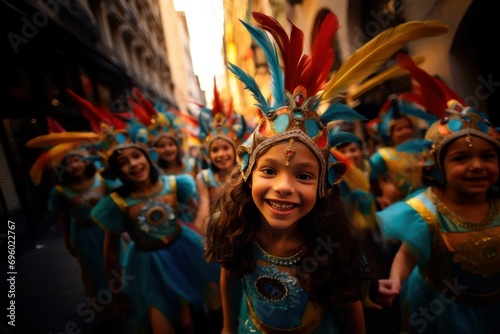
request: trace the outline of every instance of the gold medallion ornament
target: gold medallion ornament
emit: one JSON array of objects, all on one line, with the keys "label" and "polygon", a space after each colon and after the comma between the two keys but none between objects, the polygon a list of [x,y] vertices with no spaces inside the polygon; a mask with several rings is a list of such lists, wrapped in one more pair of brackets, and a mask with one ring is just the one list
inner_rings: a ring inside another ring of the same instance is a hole
[{"label": "gold medallion ornament", "polygon": [[483,233],[478,237],[476,234],[476,240],[472,240],[469,242],[461,244],[457,247],[457,251],[453,256],[453,261],[461,264],[461,269],[477,274],[479,274],[485,278],[489,277],[491,273],[496,273],[500,271],[500,237],[491,233]]}]

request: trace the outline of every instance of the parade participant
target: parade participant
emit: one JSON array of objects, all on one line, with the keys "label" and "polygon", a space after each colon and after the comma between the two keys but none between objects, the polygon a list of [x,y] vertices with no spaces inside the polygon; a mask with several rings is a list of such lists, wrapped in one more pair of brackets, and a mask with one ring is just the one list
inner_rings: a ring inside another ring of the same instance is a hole
[{"label": "parade participant", "polygon": [[500,200],[498,195],[500,136],[484,115],[451,100],[445,114],[429,128],[425,136],[426,143],[420,142],[419,146],[424,148],[425,165],[436,169],[434,184],[421,193],[406,201],[397,203],[377,213],[385,237],[400,240],[402,244],[394,259],[389,278],[381,280],[380,303],[390,305],[399,294],[402,305],[402,329],[408,332],[429,333],[495,333],[500,331],[500,264],[498,254],[500,246]]},{"label": "parade participant", "polygon": [[235,112],[231,109],[227,110],[219,94],[214,79],[214,96],[212,109],[201,108],[199,118],[199,136],[203,143],[202,153],[209,163],[209,167],[199,172],[196,178],[196,182],[198,198],[198,212],[195,219],[194,226],[201,234],[205,235],[206,230],[206,226],[213,212],[212,207],[218,193],[218,191],[225,182],[236,165],[236,148],[241,142],[246,130],[246,123],[243,117]]},{"label": "parade participant", "polygon": [[[51,167],[56,174],[59,184],[53,187],[49,194],[48,207],[51,212],[59,214],[65,247],[78,261],[81,272],[84,290],[88,298],[95,298],[101,290],[108,290],[108,282],[102,257],[104,241],[104,231],[92,221],[90,214],[91,210],[101,199],[119,185],[119,182],[105,179],[98,173],[95,165],[88,158],[90,149],[99,136],[91,132],[62,132],[58,133],[52,133],[34,138],[27,143],[27,147],[39,147],[54,146],[49,150],[43,153],[31,168],[30,174],[34,183],[39,185],[44,169]],[[104,314],[107,321],[115,320],[116,314],[114,304],[110,303],[105,308]]]},{"label": "parade participant", "polygon": [[[261,29],[242,22],[266,55],[272,79],[272,102],[268,102],[261,93],[253,78],[234,65],[230,65],[230,69],[254,95],[264,116],[249,139],[237,149],[238,169],[234,170],[224,187],[208,228],[206,258],[222,265],[221,281],[224,321],[224,333],[278,333],[293,332],[316,333],[365,333],[362,299],[366,296],[361,289],[362,255],[339,195],[338,185],[345,171],[345,165],[335,159],[329,149],[327,125],[330,121],[362,119],[360,115],[352,111],[347,113],[336,103],[330,103],[354,80],[360,80],[371,73],[369,64],[361,72],[356,61],[346,61],[346,67],[337,71],[338,80],[325,83],[333,61],[333,52],[330,41],[339,24],[334,13],[327,16],[312,47],[312,55],[302,55],[302,32],[292,24],[291,39],[277,21],[263,14],[252,13]],[[367,61],[361,54],[375,56],[379,62],[390,55],[386,52],[369,52],[365,49],[355,56]],[[265,32],[269,32],[277,41],[283,61],[279,61],[277,51]],[[326,101],[330,104],[321,115],[317,111],[320,103]],[[326,251],[322,246],[335,244]]]},{"label": "parade participant", "polygon": [[415,121],[408,115],[411,109],[419,108],[414,104],[401,98],[398,95],[392,94],[384,105],[378,118],[368,123],[368,133],[381,140],[384,146],[379,148],[369,159],[371,167],[371,175],[372,187],[376,195],[377,201],[380,208],[384,208],[395,202],[402,200],[423,186],[422,181],[422,169],[418,164],[420,158],[419,154],[396,151],[396,146],[404,143],[416,137]]},{"label": "parade participant", "polygon": [[150,159],[147,145],[147,131],[143,128],[139,128],[139,133],[129,130],[128,135],[113,132],[110,128],[104,135],[101,143],[104,158],[110,171],[122,180],[123,186],[104,198],[92,211],[92,217],[105,231],[104,260],[109,276],[120,270],[119,253],[119,238],[122,231],[127,231],[131,239],[124,261],[124,274],[128,281],[120,282],[115,298],[122,310],[127,310],[128,305],[134,324],[134,331],[139,333],[173,333],[176,329],[184,333],[193,333],[195,328],[192,317],[204,309],[206,301],[206,294],[210,284],[218,285],[220,269],[215,265],[206,263],[203,257],[203,238],[178,220],[180,203],[188,203],[195,195],[191,177],[184,175],[161,175]]},{"label": "parade participant", "polygon": [[183,175],[192,178],[194,197],[192,201],[186,205],[180,203],[179,207],[181,214],[181,220],[186,223],[189,227],[194,228],[194,218],[198,210],[198,195],[196,191],[196,187],[195,178],[199,171],[199,167],[196,160],[192,157],[184,154],[183,148],[185,135],[176,123],[176,116],[168,111],[160,112],[153,120],[152,124],[148,126],[149,140],[148,144],[156,153],[157,158],[155,161],[162,175]]}]

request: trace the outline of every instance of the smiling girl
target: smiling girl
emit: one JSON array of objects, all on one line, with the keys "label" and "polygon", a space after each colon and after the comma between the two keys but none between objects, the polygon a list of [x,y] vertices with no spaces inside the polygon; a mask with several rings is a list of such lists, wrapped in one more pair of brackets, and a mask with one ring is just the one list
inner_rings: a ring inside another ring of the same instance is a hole
[{"label": "smiling girl", "polygon": [[[406,331],[422,333],[495,333],[500,331],[500,258],[498,254],[500,247],[500,200],[498,196],[500,136],[488,120],[481,114],[458,104],[446,111],[444,117],[429,128],[425,137],[428,141],[426,155],[429,159],[428,164],[440,171],[440,178],[422,193],[413,198],[390,207],[379,213],[378,217],[387,238],[395,238],[403,242],[393,262],[389,279],[381,280],[381,303],[388,305],[401,293],[404,305],[402,323]],[[428,316],[423,317],[419,311],[428,310]]]},{"label": "smiling girl", "polygon": [[125,311],[130,304],[131,315],[134,321],[134,331],[142,333],[174,333],[175,328],[185,333],[193,333],[195,328],[192,316],[194,312],[202,312],[206,301],[206,290],[210,284],[217,284],[219,272],[218,266],[207,264],[203,257],[203,240],[201,236],[179,221],[179,204],[188,205],[194,198],[194,187],[192,178],[186,174],[174,176],[160,176],[158,171],[149,158],[147,148],[139,144],[120,140],[104,147],[111,147],[106,153],[109,169],[121,179],[123,186],[103,199],[92,211],[92,217],[105,229],[105,241],[104,258],[109,277],[115,277],[120,271],[118,249],[120,232],[127,231],[131,239],[124,261],[125,277],[129,279],[118,284],[115,292],[120,307]]},{"label": "smiling girl", "polygon": [[[319,100],[314,85],[302,86],[303,78],[294,85],[278,86],[273,97],[273,106],[263,99],[258,101],[264,115],[249,139],[236,149],[238,166],[228,178],[215,207],[216,214],[208,226],[205,257],[222,265],[221,283],[224,323],[223,333],[365,333],[364,320],[360,289],[361,254],[350,222],[346,217],[339,194],[338,185],[345,171],[345,165],[332,156],[328,139],[327,120],[336,120],[336,105],[320,116],[316,110]],[[234,65],[229,69],[242,80],[255,96],[262,96],[252,85],[253,81]],[[244,23],[254,37],[265,38],[261,30]],[[330,13],[324,26],[331,28],[335,26],[336,16]],[[253,13],[255,20],[261,23],[272,19],[260,13]],[[343,109],[350,119],[362,119],[355,111]],[[326,72],[310,74],[318,80],[326,79]],[[325,62],[332,53],[318,49]],[[334,34],[334,29],[322,32],[327,39]],[[265,45],[269,45],[268,41],[255,38]],[[279,36],[287,35],[280,27]],[[270,64],[278,64],[274,59],[268,59]],[[276,21],[273,27],[279,27]]]}]

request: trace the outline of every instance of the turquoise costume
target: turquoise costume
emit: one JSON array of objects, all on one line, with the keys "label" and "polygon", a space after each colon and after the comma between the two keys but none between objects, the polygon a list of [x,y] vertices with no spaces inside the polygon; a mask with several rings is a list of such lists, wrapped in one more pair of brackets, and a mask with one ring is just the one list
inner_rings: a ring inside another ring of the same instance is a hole
[{"label": "turquoise costume", "polygon": [[[196,190],[196,185],[194,177],[195,177],[198,170],[195,159],[190,157],[185,157],[184,162],[186,168],[183,170],[173,174],[166,173],[161,167],[159,169],[163,175],[183,175],[183,179],[184,178],[190,179],[185,181],[185,187],[191,188],[186,191],[193,194],[194,199],[198,202],[198,194]],[[182,203],[178,203],[179,207],[180,213],[179,219],[183,222],[187,224],[192,227],[192,222],[194,221],[194,217],[192,213],[188,209],[187,204]]]},{"label": "turquoise costume", "polygon": [[240,308],[238,333],[322,333],[329,334],[340,333],[331,314],[324,314],[320,306],[311,301],[307,292],[302,289],[296,275],[296,264],[303,253],[304,249],[299,250],[296,254],[290,257],[276,257],[267,253],[256,243],[253,251],[257,264],[254,272],[245,275],[242,280],[243,284],[243,296]]},{"label": "turquoise costume", "polygon": [[70,230],[70,239],[71,243],[78,251],[83,262],[90,268],[91,280],[96,293],[102,289],[108,289],[107,279],[103,261],[103,257],[104,231],[91,220],[91,210],[102,198],[109,193],[121,183],[104,179],[99,174],[95,174],[93,183],[89,188],[80,191],[76,191],[65,185],[58,185],[53,188],[49,196],[48,208],[53,212],[62,212],[68,209],[71,219],[69,228]]},{"label": "turquoise costume", "polygon": [[500,333],[500,199],[492,199],[490,213],[480,227],[472,225],[467,226],[460,222],[429,189],[404,202],[397,203],[376,214],[384,234],[388,238],[395,238],[404,242],[417,260],[417,265],[404,284],[401,294],[403,309],[403,324],[417,333]]},{"label": "turquoise costume", "polygon": [[208,264],[203,257],[204,246],[202,237],[176,219],[179,204],[188,202],[194,195],[193,187],[189,178],[184,175],[180,176],[161,176],[162,188],[160,192],[148,198],[130,196],[122,197],[115,192],[104,198],[92,211],[92,217],[105,229],[118,233],[127,230],[132,240],[129,245],[124,262],[125,275],[131,279],[123,283],[124,291],[129,299],[135,324],[137,330],[149,330],[149,311],[152,306],[156,308],[172,323],[179,317],[182,305],[189,304],[193,310],[202,310],[205,304],[210,283],[219,284],[220,267],[216,264]]},{"label": "turquoise costume", "polygon": [[225,183],[220,181],[216,174],[211,170],[213,169],[207,168],[209,169],[205,169],[200,172],[201,178],[203,182],[206,186],[208,188],[209,194],[211,199],[215,198],[217,190]]}]

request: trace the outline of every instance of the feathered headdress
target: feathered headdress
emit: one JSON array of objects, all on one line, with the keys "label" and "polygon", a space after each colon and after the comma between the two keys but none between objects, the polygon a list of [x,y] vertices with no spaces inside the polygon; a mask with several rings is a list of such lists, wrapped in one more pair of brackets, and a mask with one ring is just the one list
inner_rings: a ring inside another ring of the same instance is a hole
[{"label": "feathered headdress", "polygon": [[471,108],[466,106],[463,99],[454,91],[441,80],[432,76],[422,69],[417,67],[411,59],[404,55],[401,55],[397,58],[399,66],[408,70],[412,78],[417,81],[424,91],[425,103],[426,107],[435,119],[426,132],[424,139],[414,140],[397,146],[396,149],[399,151],[422,153],[424,158],[421,165],[441,168],[440,163],[442,149],[449,143],[457,138],[464,137],[468,145],[472,145],[473,141],[472,135],[480,137],[493,144],[495,147],[500,148],[499,140],[500,136],[498,131],[491,123],[484,114]]},{"label": "feathered headdress", "polygon": [[[291,139],[296,139],[308,146],[318,159],[321,167],[319,193],[320,197],[325,196],[328,187],[340,182],[346,166],[331,154],[328,139],[327,123],[336,120],[350,122],[365,118],[345,105],[337,102],[330,105],[321,115],[317,110],[321,102],[331,102],[344,95],[351,84],[358,83],[374,71],[405,43],[416,38],[436,34],[435,25],[426,32],[416,32],[424,29],[427,25],[418,23],[408,27],[391,29],[381,34],[349,57],[330,82],[326,82],[329,71],[334,61],[334,53],[331,47],[331,40],[338,28],[338,20],[335,14],[331,13],[326,17],[313,44],[311,55],[303,55],[303,32],[292,24],[290,37],[276,20],[263,14],[254,12],[252,14],[259,27],[242,22],[266,56],[272,80],[272,101],[267,101],[260,91],[254,79],[233,64],[229,64],[229,68],[253,95],[257,101],[257,106],[263,113],[263,117],[248,140],[238,148],[237,157],[245,182],[249,176],[256,160],[271,145]],[[276,47],[269,39],[265,30],[273,36],[280,51],[282,61],[280,65]],[[443,30],[443,25],[439,25],[439,29]]]},{"label": "feathered headdress", "polygon": [[41,181],[43,173],[46,169],[60,164],[67,156],[74,155],[79,155],[83,157],[88,157],[94,146],[99,141],[99,135],[92,132],[68,132],[56,121],[47,117],[49,129],[50,133],[33,138],[24,145],[29,148],[41,148],[45,150],[38,158],[32,166],[29,173],[33,183],[38,186]]},{"label": "feathered headdress", "polygon": [[198,121],[199,125],[199,137],[204,143],[202,150],[203,154],[207,155],[211,145],[214,140],[220,138],[229,142],[236,148],[240,143],[246,130],[246,121],[240,114],[236,113],[231,109],[225,107],[223,102],[217,89],[216,83],[214,78],[214,93],[212,109],[201,107]]}]

